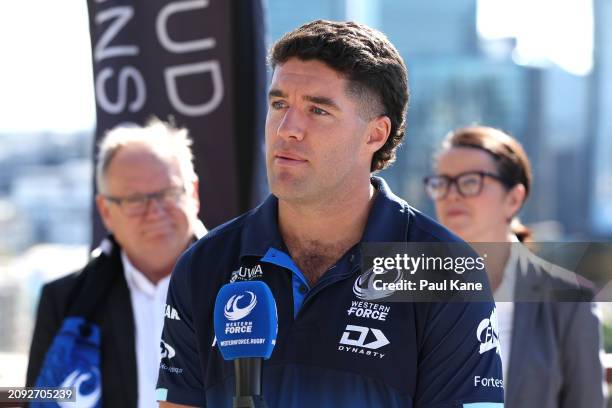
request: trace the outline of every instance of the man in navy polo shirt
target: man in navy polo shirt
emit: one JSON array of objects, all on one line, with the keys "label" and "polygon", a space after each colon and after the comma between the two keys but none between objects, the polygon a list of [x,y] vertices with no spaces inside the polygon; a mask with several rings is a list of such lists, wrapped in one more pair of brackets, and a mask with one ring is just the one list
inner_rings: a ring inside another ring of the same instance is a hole
[{"label": "man in navy polo shirt", "polygon": [[[263,390],[268,407],[368,407],[495,408],[503,406],[503,382],[495,322],[495,311],[493,302],[451,303],[384,303],[362,288],[360,244],[370,242],[451,242],[459,239],[394,195],[381,178],[372,177],[372,172],[386,168],[395,158],[395,150],[403,138],[408,94],[406,67],[397,51],[382,33],[357,23],[314,21],[287,34],[271,48],[270,59],[273,70],[266,127],[266,153],[268,181],[272,195],[257,208],[210,232],[181,257],[171,278],[162,343],[163,347],[157,394],[162,407],[186,406],[231,407],[234,388],[233,364],[222,359],[214,338],[213,321],[214,298],[222,284],[239,280],[262,280],[270,286],[278,307],[279,331],[273,355],[264,365]],[[485,342],[479,334],[485,329],[489,335]]]}]

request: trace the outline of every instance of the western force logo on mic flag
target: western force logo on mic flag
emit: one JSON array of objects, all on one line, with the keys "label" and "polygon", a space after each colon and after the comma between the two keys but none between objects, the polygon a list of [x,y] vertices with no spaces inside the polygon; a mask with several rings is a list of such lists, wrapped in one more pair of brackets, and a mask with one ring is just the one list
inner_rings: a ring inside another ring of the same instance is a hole
[{"label": "western force logo on mic flag", "polygon": [[276,340],[278,325],[278,321],[275,301],[269,287],[263,281],[247,281],[225,284],[220,290],[215,301],[214,320],[215,335],[220,352],[225,360],[230,360],[247,357],[262,357],[267,359],[271,356]]},{"label": "western force logo on mic flag", "polygon": [[238,302],[246,295],[232,295],[225,306],[224,311],[224,315],[227,319],[232,321],[239,320],[247,316],[253,309],[257,303],[257,298],[254,293],[250,291],[245,292],[251,296],[250,301],[246,307],[242,308],[238,307]]}]

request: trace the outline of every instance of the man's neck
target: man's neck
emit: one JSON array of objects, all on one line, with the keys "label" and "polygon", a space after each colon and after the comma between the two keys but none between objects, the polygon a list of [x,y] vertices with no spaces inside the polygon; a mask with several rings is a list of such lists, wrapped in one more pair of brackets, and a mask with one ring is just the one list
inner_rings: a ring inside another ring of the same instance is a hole
[{"label": "man's neck", "polygon": [[291,255],[311,284],[315,283],[322,275],[330,267],[349,249],[360,241],[367,222],[368,216],[376,191],[370,183],[362,189],[354,190],[343,195],[336,196],[330,202],[305,205],[301,205],[279,200],[279,229]]}]

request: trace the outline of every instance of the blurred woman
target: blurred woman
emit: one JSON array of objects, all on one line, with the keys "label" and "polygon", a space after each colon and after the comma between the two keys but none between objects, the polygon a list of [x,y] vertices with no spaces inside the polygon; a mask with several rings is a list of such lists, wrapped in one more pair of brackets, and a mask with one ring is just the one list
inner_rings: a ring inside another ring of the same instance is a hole
[{"label": "blurred woman", "polygon": [[[476,243],[502,242],[506,245],[480,245],[488,252],[487,271],[496,299],[502,362],[504,367],[506,408],[603,408],[605,404],[605,384],[600,356],[601,346],[600,322],[594,302],[557,302],[549,297],[553,290],[571,291],[580,288],[575,275],[553,268],[519,243],[529,241],[531,232],[518,221],[517,215],[530,192],[532,177],[530,163],[521,145],[514,139],[500,130],[487,127],[473,126],[452,131],[446,138],[434,164],[435,174],[424,179],[428,195],[435,201],[437,217],[442,224],[466,241]],[[531,302],[514,302],[515,299],[531,300]]]}]

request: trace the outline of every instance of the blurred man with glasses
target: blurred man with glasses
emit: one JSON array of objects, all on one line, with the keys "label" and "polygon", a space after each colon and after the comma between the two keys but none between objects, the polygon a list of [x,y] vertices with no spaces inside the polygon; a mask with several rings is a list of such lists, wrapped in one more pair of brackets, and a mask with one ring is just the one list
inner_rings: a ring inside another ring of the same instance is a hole
[{"label": "blurred man with glasses", "polygon": [[101,401],[103,406],[128,406],[149,407],[155,404],[154,392],[159,364],[160,337],[165,315],[173,316],[172,310],[167,310],[165,302],[171,272],[178,257],[191,243],[205,234],[206,230],[197,217],[199,208],[198,179],[192,163],[193,157],[186,129],[179,129],[153,118],[145,127],[118,127],[108,132],[99,145],[96,179],[97,189],[96,203],[103,222],[110,234],[102,243],[87,266],[81,271],[45,285],[42,292],[30,355],[27,384],[31,386],[36,384],[50,347],[66,316],[80,315],[99,324],[101,331]]}]

